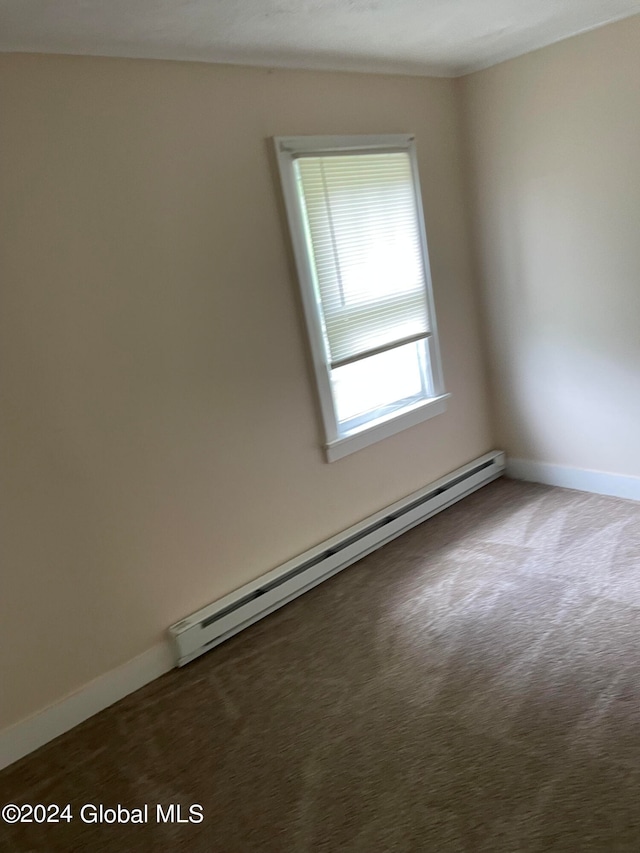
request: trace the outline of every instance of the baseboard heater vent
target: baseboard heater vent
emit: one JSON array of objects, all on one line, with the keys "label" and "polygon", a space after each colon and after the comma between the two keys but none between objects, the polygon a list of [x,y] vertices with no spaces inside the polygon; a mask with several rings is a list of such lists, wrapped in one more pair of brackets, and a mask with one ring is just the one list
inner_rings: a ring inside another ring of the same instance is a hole
[{"label": "baseboard heater vent", "polygon": [[271,571],[207,607],[173,625],[169,630],[177,651],[177,665],[182,666],[398,536],[502,475],[505,468],[505,455],[501,452],[491,452],[417,492],[403,499]]}]

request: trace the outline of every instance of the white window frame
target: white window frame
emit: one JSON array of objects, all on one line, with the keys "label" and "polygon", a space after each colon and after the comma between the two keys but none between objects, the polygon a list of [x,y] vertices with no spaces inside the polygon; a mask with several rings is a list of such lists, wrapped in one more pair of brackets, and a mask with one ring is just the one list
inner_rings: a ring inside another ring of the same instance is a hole
[{"label": "white window frame", "polygon": [[[434,302],[414,137],[408,134],[341,136],[305,136],[273,137],[280,174],[312,357],[315,372],[326,441],[325,448],[327,461],[331,462],[444,412],[449,394],[445,393]],[[304,213],[297,188],[294,168],[295,158],[302,154],[349,153],[369,153],[375,151],[382,153],[393,151],[408,152],[410,159],[424,270],[425,291],[430,321],[430,332],[426,340],[430,362],[433,396],[398,412],[389,415],[346,435],[341,434],[336,414],[331,382],[331,372],[322,327],[322,309],[317,300],[314,284],[314,272],[307,248],[304,226]]]}]

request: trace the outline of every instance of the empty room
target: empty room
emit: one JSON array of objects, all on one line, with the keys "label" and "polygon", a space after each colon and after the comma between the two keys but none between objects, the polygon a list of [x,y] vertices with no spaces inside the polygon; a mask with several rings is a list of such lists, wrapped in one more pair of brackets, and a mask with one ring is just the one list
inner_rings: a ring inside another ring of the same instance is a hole
[{"label": "empty room", "polygon": [[0,603],[0,850],[12,853],[191,851],[195,853],[407,853],[638,853],[640,838],[640,0],[112,0],[0,0],[0,441],[2,469]]}]

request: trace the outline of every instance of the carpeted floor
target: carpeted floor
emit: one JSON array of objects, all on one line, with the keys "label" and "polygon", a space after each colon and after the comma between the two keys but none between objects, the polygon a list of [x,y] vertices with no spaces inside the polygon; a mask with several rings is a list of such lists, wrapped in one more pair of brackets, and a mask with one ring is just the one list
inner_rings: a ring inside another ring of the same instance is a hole
[{"label": "carpeted floor", "polygon": [[[502,479],[440,514],[185,668],[171,673],[0,774],[0,802],[72,804],[73,822],[19,828],[0,824],[1,851],[77,851],[227,853],[323,853],[397,851],[517,853],[640,851],[640,504]],[[78,811],[86,803],[150,809],[147,825],[82,824]],[[203,805],[204,821],[197,824],[156,824],[156,804]]]}]

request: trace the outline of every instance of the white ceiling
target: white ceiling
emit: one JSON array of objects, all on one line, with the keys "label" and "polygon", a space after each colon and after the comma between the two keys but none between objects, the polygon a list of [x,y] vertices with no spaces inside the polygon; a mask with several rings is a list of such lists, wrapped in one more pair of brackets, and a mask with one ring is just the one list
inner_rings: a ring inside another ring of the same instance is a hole
[{"label": "white ceiling", "polygon": [[206,61],[271,66],[457,76],[527,52],[612,21],[640,13],[640,0],[0,0],[0,51],[40,52]]}]

